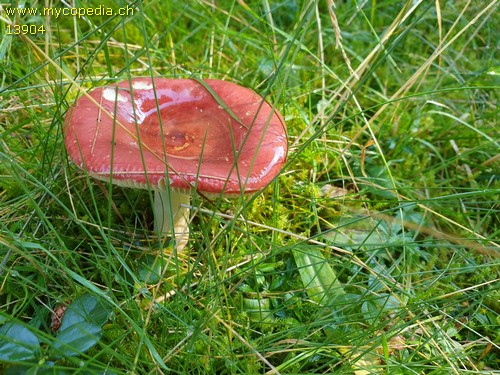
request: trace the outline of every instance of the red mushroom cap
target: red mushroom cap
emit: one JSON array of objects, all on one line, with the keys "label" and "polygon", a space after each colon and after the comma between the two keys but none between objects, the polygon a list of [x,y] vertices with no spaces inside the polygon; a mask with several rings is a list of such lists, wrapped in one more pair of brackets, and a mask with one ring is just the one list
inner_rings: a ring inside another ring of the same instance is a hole
[{"label": "red mushroom cap", "polygon": [[165,188],[167,172],[171,189],[189,189],[195,185],[199,192],[235,194],[260,190],[276,176],[285,160],[287,152],[287,140],[285,123],[278,111],[274,109],[261,97],[251,90],[232,83],[219,80],[198,81],[190,79],[138,78],[112,85],[98,88],[81,97],[67,113],[63,130],[65,146],[71,159],[94,178],[109,180],[111,172],[114,183],[124,186]]}]

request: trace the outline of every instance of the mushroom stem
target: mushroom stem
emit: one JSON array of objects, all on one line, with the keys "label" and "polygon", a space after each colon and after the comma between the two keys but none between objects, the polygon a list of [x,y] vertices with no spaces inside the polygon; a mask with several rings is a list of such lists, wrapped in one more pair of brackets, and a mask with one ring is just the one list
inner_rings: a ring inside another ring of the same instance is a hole
[{"label": "mushroom stem", "polygon": [[188,242],[189,234],[189,208],[184,206],[190,204],[190,195],[170,189],[170,192],[165,189],[160,190],[155,190],[154,205],[154,219],[155,231],[164,235],[173,235],[175,241],[175,245],[178,252],[182,251]]}]

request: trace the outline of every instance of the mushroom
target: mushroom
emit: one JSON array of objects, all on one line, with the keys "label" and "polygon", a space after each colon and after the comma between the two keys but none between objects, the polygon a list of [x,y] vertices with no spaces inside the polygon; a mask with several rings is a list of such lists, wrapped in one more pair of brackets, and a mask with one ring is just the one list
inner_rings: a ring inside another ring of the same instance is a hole
[{"label": "mushroom", "polygon": [[63,129],[65,147],[71,160],[92,177],[126,187],[154,189],[154,223],[156,232],[174,236],[177,250],[181,250],[187,242],[189,234],[189,206],[192,189],[209,196],[220,195],[231,196],[259,191],[272,181],[279,171],[286,158],[287,150],[286,128],[282,116],[261,97],[251,90],[232,83],[220,80],[176,79],[159,78],[137,78],[98,88],[80,97],[67,112]]}]

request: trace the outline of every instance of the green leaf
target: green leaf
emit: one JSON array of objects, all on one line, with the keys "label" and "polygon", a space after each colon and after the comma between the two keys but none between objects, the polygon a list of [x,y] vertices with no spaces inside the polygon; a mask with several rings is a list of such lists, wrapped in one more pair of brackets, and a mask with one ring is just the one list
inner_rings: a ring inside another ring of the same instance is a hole
[{"label": "green leaf", "polygon": [[271,302],[268,298],[257,299],[243,298],[243,306],[249,318],[252,323],[261,323],[273,321],[272,320]]},{"label": "green leaf", "polygon": [[369,300],[364,301],[361,307],[361,311],[364,318],[368,323],[373,323],[382,316],[387,316],[393,313],[401,308],[401,304],[395,296],[385,293],[379,293],[373,298]]},{"label": "green leaf", "polygon": [[101,336],[101,326],[108,320],[111,313],[111,308],[100,299],[90,294],[86,294],[81,296],[72,302],[65,312],[56,340],[52,346],[51,355],[58,357],[66,357],[75,356],[84,352],[96,344],[99,340]]},{"label": "green leaf", "polygon": [[82,322],[71,326],[59,332],[57,339],[52,346],[52,350],[51,355],[56,356],[69,357],[78,355],[84,352],[96,344],[101,337],[101,326],[95,324],[84,322]]},{"label": "green leaf", "polygon": [[89,294],[86,294],[79,297],[71,303],[65,312],[60,328],[60,332],[64,331],[70,326],[84,322],[94,324],[101,327],[109,318],[111,311],[108,305],[101,300],[94,296]]},{"label": "green leaf", "polygon": [[0,361],[7,361],[12,362],[25,361],[35,359],[37,351],[38,353],[40,346],[38,338],[28,329],[24,326],[18,323],[8,323],[0,327]]},{"label": "green leaf", "polygon": [[317,303],[326,306],[332,306],[339,297],[345,294],[345,293],[332,268],[319,249],[311,246],[306,247],[302,247],[301,250],[293,250],[292,252],[301,277],[302,282],[307,291],[308,296]]},{"label": "green leaf", "polygon": [[146,255],[143,260],[139,265],[139,275],[142,281],[150,284],[154,284],[160,281],[165,262],[162,257],[159,257],[150,255]]}]

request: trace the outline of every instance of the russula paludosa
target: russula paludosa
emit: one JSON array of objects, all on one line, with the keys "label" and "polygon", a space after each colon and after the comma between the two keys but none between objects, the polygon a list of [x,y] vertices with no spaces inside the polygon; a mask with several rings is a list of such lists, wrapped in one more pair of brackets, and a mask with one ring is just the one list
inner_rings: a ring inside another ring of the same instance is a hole
[{"label": "russula paludosa", "polygon": [[152,189],[155,193],[154,211],[155,231],[174,235],[178,248],[184,246],[188,236],[189,205],[192,188],[206,195],[237,195],[259,191],[276,176],[285,160],[287,152],[287,139],[285,123],[279,112],[253,91],[230,82],[217,80],[171,79],[161,78],[137,78],[98,88],[80,97],[67,113],[63,129],[65,147],[71,160],[92,177],[126,187]]}]

